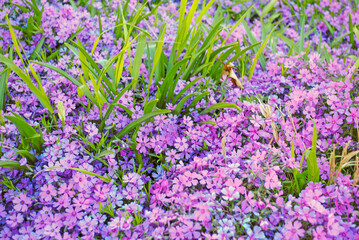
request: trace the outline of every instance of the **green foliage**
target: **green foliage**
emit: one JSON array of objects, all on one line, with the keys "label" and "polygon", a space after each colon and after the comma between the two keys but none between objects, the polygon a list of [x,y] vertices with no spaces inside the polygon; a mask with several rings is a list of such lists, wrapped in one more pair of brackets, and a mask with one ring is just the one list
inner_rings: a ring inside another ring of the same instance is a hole
[{"label": "green foliage", "polygon": [[231,103],[227,103],[223,102],[224,103],[220,103],[214,104],[211,106],[202,111],[200,114],[206,114],[214,110],[222,109],[227,108],[234,108],[240,111],[241,111],[240,107],[239,107],[235,104]]},{"label": "green foliage", "polygon": [[313,126],[313,131],[312,142],[312,146],[307,159],[307,164],[309,179],[307,180],[315,182],[319,182],[320,177],[319,172],[320,169],[319,169],[317,161],[317,153],[316,155],[317,149],[317,128],[314,120],[312,118]]},{"label": "green foliage", "polygon": [[157,110],[150,113],[148,113],[130,123],[119,132],[114,137],[121,138],[127,134],[129,132],[138,126],[140,126],[140,124],[158,115],[166,114],[167,113],[171,112],[171,110]]},{"label": "green foliage", "polygon": [[5,117],[13,123],[14,123],[20,133],[22,140],[22,144],[25,149],[28,145],[36,149],[37,153],[41,153],[43,148],[43,144],[44,142],[41,130],[39,127],[40,132],[39,133],[31,126],[26,122],[24,118],[23,118],[19,115],[13,112],[12,112],[14,116],[6,115]]},{"label": "green foliage", "polygon": [[36,173],[33,177],[34,178],[38,175],[43,171],[47,171],[57,169],[69,169],[74,170],[78,172],[93,176],[98,178],[101,179],[101,180],[109,183],[112,180],[108,177],[104,177],[98,174],[94,173],[93,172],[78,168],[64,167],[55,166],[53,167],[48,167]]},{"label": "green foliage", "polygon": [[[318,165],[316,152],[317,150],[317,128],[315,123],[312,118],[313,125],[312,146],[310,150],[307,149],[303,155],[300,162],[300,169],[293,169],[294,182],[288,182],[289,187],[295,190],[296,194],[299,194],[307,185],[309,181],[315,182],[319,182],[320,180],[319,168]],[[295,136],[293,138],[291,150],[291,156],[295,159],[295,155],[294,148],[295,150],[294,140]],[[304,158],[306,158],[307,168],[304,172],[302,168]],[[294,183],[295,188],[293,186]]]}]

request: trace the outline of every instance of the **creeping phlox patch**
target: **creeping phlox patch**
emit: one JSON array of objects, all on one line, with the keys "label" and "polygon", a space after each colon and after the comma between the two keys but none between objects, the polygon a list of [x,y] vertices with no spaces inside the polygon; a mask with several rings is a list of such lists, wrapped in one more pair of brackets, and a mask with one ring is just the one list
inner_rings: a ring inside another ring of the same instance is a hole
[{"label": "creeping phlox patch", "polygon": [[359,201],[359,78],[358,74],[359,20],[358,1],[339,0],[315,1],[182,1],[176,0],[156,1],[71,1],[0,0],[0,194],[0,239],[9,239],[290,239],[359,239],[358,209]]}]

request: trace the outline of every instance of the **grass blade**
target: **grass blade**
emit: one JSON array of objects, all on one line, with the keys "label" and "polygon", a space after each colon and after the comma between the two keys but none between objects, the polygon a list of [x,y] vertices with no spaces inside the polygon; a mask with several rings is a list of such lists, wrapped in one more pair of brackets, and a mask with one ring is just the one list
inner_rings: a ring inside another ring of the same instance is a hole
[{"label": "grass blade", "polygon": [[236,105],[237,104],[229,103],[216,103],[218,104],[214,104],[201,112],[200,115],[206,114],[214,110],[226,108],[234,108],[240,111],[241,111],[241,108]]},{"label": "grass blade", "polygon": [[[250,72],[249,74],[248,81],[250,81],[253,75],[255,68],[257,62],[260,56],[261,56],[264,49],[271,36],[271,35],[275,29],[278,25],[279,24],[277,24],[268,35],[261,45],[256,54],[252,64],[250,68]],[[261,67],[264,68],[265,66],[265,65]]]},{"label": "grass blade", "polygon": [[5,106],[6,95],[8,90],[7,86],[8,80],[10,73],[10,69],[5,69],[1,74],[0,92],[0,110],[4,110]]},{"label": "grass blade", "polygon": [[127,134],[129,132],[138,126],[142,123],[154,117],[155,116],[169,113],[172,111],[170,110],[159,110],[146,114],[139,118],[135,120],[129,124],[119,132],[114,137],[121,138]]},{"label": "grass blade", "polygon": [[307,167],[309,171],[310,180],[314,182],[319,182],[319,170],[317,161],[317,157],[316,153],[317,149],[317,129],[315,121],[312,118],[313,126],[312,147],[308,156]]},{"label": "grass blade", "polygon": [[187,101],[190,98],[196,95],[193,93],[191,94],[190,94],[186,96],[182,99],[181,100],[177,105],[175,109],[174,108],[173,112],[175,115],[179,115],[181,111],[182,110],[184,105]]},{"label": "grass blade", "polygon": [[136,89],[137,84],[139,76],[140,68],[142,61],[142,59],[144,52],[146,44],[146,35],[142,33],[141,33],[139,37],[138,38],[136,51],[133,63],[132,72],[133,82],[132,80],[133,88],[134,89]]},{"label": "grass blade", "polygon": [[3,168],[7,168],[19,170],[26,170],[29,169],[25,166],[21,166],[19,162],[18,161],[10,160],[0,160],[0,167]]},{"label": "grass blade", "polygon": [[43,92],[34,85],[29,75],[21,70],[13,61],[0,54],[0,62],[4,63],[4,64],[17,74],[26,84],[32,92],[36,95],[43,107],[48,109],[51,113],[53,113],[53,109],[51,104],[48,98],[45,94],[44,92]]},{"label": "grass blade", "polygon": [[7,115],[5,116],[4,117],[11,121],[13,123],[14,123],[24,140],[28,141],[37,151],[39,154],[42,150],[42,148],[44,141],[42,135],[43,134],[38,133],[35,129],[26,122],[24,118],[23,118],[19,115],[13,112],[14,116]]}]

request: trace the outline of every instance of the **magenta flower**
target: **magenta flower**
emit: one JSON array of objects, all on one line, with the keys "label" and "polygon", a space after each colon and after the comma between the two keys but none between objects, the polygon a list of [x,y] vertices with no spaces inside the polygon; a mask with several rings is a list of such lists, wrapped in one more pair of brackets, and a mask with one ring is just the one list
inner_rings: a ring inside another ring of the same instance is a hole
[{"label": "magenta flower", "polygon": [[200,176],[198,174],[190,172],[191,171],[186,171],[183,175],[179,176],[180,179],[183,184],[187,187],[196,186],[198,183],[198,179]]},{"label": "magenta flower", "polygon": [[319,226],[314,229],[313,227],[313,240],[324,240],[328,239],[326,233],[326,232],[323,226]]},{"label": "magenta flower", "polygon": [[88,123],[88,125],[86,125],[85,130],[89,135],[91,137],[93,137],[97,135],[98,133],[98,129],[95,124],[92,123]]},{"label": "magenta flower", "polygon": [[146,154],[148,153],[147,148],[148,147],[150,146],[146,144],[149,144],[149,140],[148,138],[144,136],[142,137],[138,136],[136,140],[137,142],[136,149],[140,152],[138,153]]},{"label": "magenta flower", "polygon": [[172,163],[170,164],[175,164],[177,161],[178,160],[180,159],[180,156],[175,149],[173,149],[166,152],[167,157],[165,158],[167,162]]},{"label": "magenta flower", "polygon": [[330,213],[328,216],[328,225],[327,223],[328,234],[335,237],[339,236],[339,234],[345,231],[344,227],[340,225],[338,221],[336,219],[333,213]]},{"label": "magenta flower", "polygon": [[186,138],[182,137],[184,138],[182,138],[179,137],[175,139],[175,143],[176,142],[174,145],[178,150],[182,152],[183,151],[188,147],[187,141]]},{"label": "magenta flower", "polygon": [[184,233],[184,237],[186,237],[188,239],[198,239],[201,235],[201,233],[199,232],[201,229],[201,227],[199,223],[195,223],[194,225],[193,221],[187,221],[183,227]]},{"label": "magenta flower", "polygon": [[131,223],[133,219],[132,217],[127,218],[129,219],[121,218],[120,223],[120,230],[125,231],[126,231],[130,230],[131,226]]},{"label": "magenta flower", "polygon": [[15,228],[19,224],[23,223],[24,219],[21,213],[17,213],[19,214],[15,214],[8,216],[8,217],[6,221],[6,224],[12,228]]},{"label": "magenta flower", "polygon": [[21,193],[20,192],[19,197],[14,197],[13,203],[15,204],[14,209],[19,212],[23,212],[27,211],[29,206],[32,202],[30,198],[25,195],[27,194]]},{"label": "magenta flower", "polygon": [[82,213],[80,208],[79,207],[73,208],[71,205],[70,207],[66,209],[67,215],[66,222],[70,223],[74,223],[78,220],[82,219],[82,218],[84,214],[85,213]]},{"label": "magenta flower", "polygon": [[339,130],[341,124],[343,124],[343,120],[341,119],[337,113],[333,113],[335,114],[332,116],[329,115],[327,118],[327,122],[326,127],[334,132],[338,130]]},{"label": "magenta flower", "polygon": [[264,186],[268,189],[273,189],[271,190],[278,188],[276,189],[280,189],[282,185],[278,178],[276,173],[274,171],[270,171],[268,175],[267,175],[265,179],[265,183]]},{"label": "magenta flower", "polygon": [[41,187],[41,191],[39,195],[44,201],[49,202],[52,198],[52,197],[56,196],[56,191],[53,185],[43,185],[45,186]]},{"label": "magenta flower", "polygon": [[223,199],[226,200],[231,201],[235,199],[238,199],[240,195],[239,194],[239,193],[235,188],[231,186],[232,187],[228,187],[221,190],[221,191],[223,195]]},{"label": "magenta flower", "polygon": [[199,203],[194,206],[199,210],[194,211],[193,218],[194,219],[198,221],[208,221],[210,219],[211,215],[209,211],[209,207],[208,204],[204,203]]},{"label": "magenta flower", "polygon": [[226,181],[225,185],[229,187],[234,187],[236,190],[237,191],[242,194],[245,194],[246,188],[243,186],[241,186],[243,182],[243,181],[237,178],[234,179],[234,180],[231,178]]},{"label": "magenta flower", "polygon": [[170,235],[170,238],[174,240],[179,240],[184,239],[184,237],[183,230],[178,226],[174,226],[176,227],[171,227],[169,231]]},{"label": "magenta flower", "polygon": [[82,173],[78,172],[77,171],[73,177],[74,182],[78,184],[79,185],[79,189],[81,190],[87,187],[88,182],[86,176]]},{"label": "magenta flower", "polygon": [[63,195],[70,197],[74,196],[75,192],[73,190],[72,192],[73,185],[72,183],[66,184],[68,183],[62,183],[59,189],[58,190],[58,194],[60,195],[64,194]]},{"label": "magenta flower", "polygon": [[302,224],[300,222],[296,221],[295,220],[293,224],[291,221],[288,221],[285,225],[285,231],[283,235],[284,235],[285,239],[295,240],[299,240],[300,238],[304,236],[305,232],[305,230],[300,228],[302,227]]},{"label": "magenta flower", "polygon": [[353,107],[350,108],[350,109],[346,111],[346,115],[348,116],[346,119],[348,124],[352,124],[354,123],[358,124],[359,122],[359,108]]}]

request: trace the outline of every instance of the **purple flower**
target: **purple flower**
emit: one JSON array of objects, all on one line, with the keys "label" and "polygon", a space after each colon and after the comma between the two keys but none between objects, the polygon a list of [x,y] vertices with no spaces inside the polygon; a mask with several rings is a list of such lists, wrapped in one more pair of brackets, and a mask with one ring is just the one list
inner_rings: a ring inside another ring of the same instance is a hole
[{"label": "purple flower", "polygon": [[48,202],[53,199],[51,198],[54,196],[56,196],[56,191],[53,185],[49,184],[51,185],[43,185],[45,186],[41,187],[41,191],[39,195],[44,201]]},{"label": "purple flower", "polygon": [[335,237],[339,236],[339,234],[346,230],[342,227],[336,219],[333,213],[330,213],[328,216],[328,225],[327,223],[328,234]]},{"label": "purple flower", "polygon": [[23,212],[27,211],[29,206],[32,202],[30,198],[25,195],[27,194],[21,193],[20,192],[19,197],[14,197],[13,203],[15,204],[14,209],[19,212]]},{"label": "purple flower", "polygon": [[334,132],[338,130],[339,130],[341,124],[343,124],[343,121],[342,120],[337,113],[333,113],[335,114],[332,116],[329,115],[327,118],[327,122],[326,127],[330,130]]},{"label": "purple flower", "polygon": [[184,233],[184,237],[188,238],[189,239],[198,239],[201,235],[199,231],[201,230],[201,227],[199,223],[195,223],[194,225],[193,221],[187,221],[183,227]]},{"label": "purple flower", "polygon": [[302,226],[302,224],[300,222],[296,221],[295,220],[293,224],[291,221],[288,221],[285,225],[284,235],[285,239],[296,240],[297,240],[301,239],[299,238],[304,236],[305,230],[301,228]]},{"label": "purple flower", "polygon": [[280,189],[282,185],[278,178],[276,173],[274,171],[270,171],[268,175],[267,175],[265,179],[265,183],[264,186],[268,189],[272,189],[272,190],[276,188],[279,189]]},{"label": "purple flower", "polygon": [[23,223],[24,219],[22,214],[20,213],[16,214],[15,214],[8,216],[7,221],[6,219],[6,224],[12,228],[14,228],[18,226],[18,224],[19,224]]},{"label": "purple flower", "polygon": [[186,138],[182,137],[182,138],[179,137],[175,139],[175,143],[176,142],[174,145],[178,150],[182,152],[183,151],[188,147],[187,141]]},{"label": "purple flower", "polygon": [[313,227],[313,240],[323,240],[328,239],[326,233],[326,232],[323,226],[319,226],[314,229]]},{"label": "purple flower", "polygon": [[235,199],[238,199],[240,195],[239,196],[239,192],[233,187],[232,186],[225,188],[221,190],[221,191],[223,195],[223,199],[226,200],[231,201]]},{"label": "purple flower", "polygon": [[178,240],[184,239],[183,229],[182,231],[181,227],[177,226],[174,227],[171,227],[169,231],[171,239]]}]

